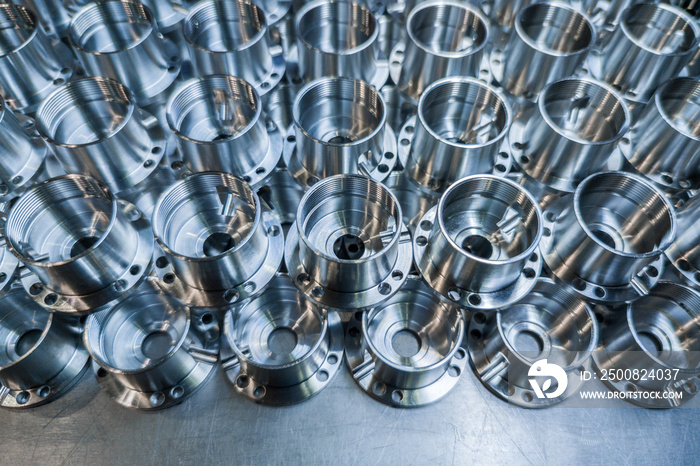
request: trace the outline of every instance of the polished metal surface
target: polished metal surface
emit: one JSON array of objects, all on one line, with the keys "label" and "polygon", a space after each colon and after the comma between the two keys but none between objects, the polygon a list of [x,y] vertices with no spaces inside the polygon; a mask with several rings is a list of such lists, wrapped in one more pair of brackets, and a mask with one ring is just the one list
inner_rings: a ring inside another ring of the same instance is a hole
[{"label": "polished metal surface", "polygon": [[418,185],[403,171],[392,171],[385,184],[391,191],[397,199],[401,206],[404,223],[413,234],[419,222],[428,210],[437,204],[439,196],[429,190],[423,189]]},{"label": "polished metal surface", "polygon": [[224,323],[224,335],[221,357],[223,369],[237,392],[258,403],[274,405],[286,405],[302,402],[315,395],[329,385],[342,366],[343,350],[343,330],[340,316],[336,311],[324,309],[307,299],[295,286],[288,275],[279,275],[270,285],[264,294],[227,312]]},{"label": "polished metal surface", "polygon": [[694,197],[677,211],[677,236],[671,245],[665,250],[665,254],[675,269],[681,274],[692,284],[700,289],[700,231],[696,227],[700,221],[700,197]]},{"label": "polished metal surface", "polygon": [[70,16],[65,7],[65,2],[61,0],[18,0],[17,4],[22,5],[32,10],[38,14],[42,26],[45,33],[49,36],[62,38],[66,36],[67,31],[70,21]]}]

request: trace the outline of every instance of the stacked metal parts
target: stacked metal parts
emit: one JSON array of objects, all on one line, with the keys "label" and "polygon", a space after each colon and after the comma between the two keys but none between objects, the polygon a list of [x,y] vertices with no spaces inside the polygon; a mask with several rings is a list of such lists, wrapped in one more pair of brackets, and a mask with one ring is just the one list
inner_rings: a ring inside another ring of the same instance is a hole
[{"label": "stacked metal parts", "polygon": [[[494,394],[520,407],[548,407],[574,395],[583,382],[582,371],[674,371],[674,379],[608,379],[609,389],[619,392],[683,392],[684,398],[640,397],[630,400],[646,407],[674,407],[691,399],[700,386],[700,60],[698,12],[679,5],[621,0],[534,3],[526,0],[459,1],[267,0],[136,1],[21,0],[0,6],[0,228],[0,406],[23,409],[49,402],[70,390],[90,367],[103,390],[125,408],[160,409],[177,404],[196,392],[216,370],[224,370],[234,391],[258,403],[278,405],[302,402],[327,387],[345,364],[360,389],[380,402],[397,407],[420,407],[453,392],[469,370]],[[544,396],[530,377],[550,362],[564,374],[545,385],[558,396]]]}]

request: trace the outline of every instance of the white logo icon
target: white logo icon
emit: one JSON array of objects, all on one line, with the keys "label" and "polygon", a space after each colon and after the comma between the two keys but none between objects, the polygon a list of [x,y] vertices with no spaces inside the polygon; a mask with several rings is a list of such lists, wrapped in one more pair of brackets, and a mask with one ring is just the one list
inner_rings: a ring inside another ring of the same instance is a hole
[{"label": "white logo icon", "polygon": [[[537,398],[556,398],[564,393],[568,384],[568,379],[565,371],[559,365],[548,363],[546,359],[542,359],[535,362],[528,371],[529,381]],[[541,387],[535,377],[547,377]],[[557,383],[556,389],[550,393],[548,391],[552,386],[553,378]]]}]

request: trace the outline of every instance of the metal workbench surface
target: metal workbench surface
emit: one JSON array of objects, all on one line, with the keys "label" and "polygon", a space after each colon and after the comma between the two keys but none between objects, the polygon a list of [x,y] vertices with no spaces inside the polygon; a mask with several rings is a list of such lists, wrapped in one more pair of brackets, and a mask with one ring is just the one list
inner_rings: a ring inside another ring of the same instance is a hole
[{"label": "metal workbench surface", "polygon": [[[258,405],[234,393],[219,366],[210,381],[196,394],[179,406],[157,412],[139,412],[122,408],[102,392],[90,371],[73,391],[51,404],[26,411],[0,411],[0,463],[13,465],[26,464],[267,464],[422,464],[487,463],[526,464],[570,463],[591,464],[698,464],[700,456],[700,426],[697,409],[653,410],[633,408],[621,401],[612,408],[587,409],[558,407],[541,410],[527,410],[510,406],[485,390],[471,372],[465,373],[453,391],[439,403],[413,410],[391,408],[373,400],[357,387],[347,370],[342,370],[328,388],[303,404],[281,408]],[[598,388],[595,380],[587,387]]]}]

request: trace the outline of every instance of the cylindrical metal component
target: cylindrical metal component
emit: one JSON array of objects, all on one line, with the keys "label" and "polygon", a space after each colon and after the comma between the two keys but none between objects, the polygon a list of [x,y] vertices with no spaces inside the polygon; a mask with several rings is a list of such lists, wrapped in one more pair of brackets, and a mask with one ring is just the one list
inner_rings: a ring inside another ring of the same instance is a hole
[{"label": "cylindrical metal component", "polygon": [[38,406],[53,401],[67,392],[80,380],[88,365],[89,357],[81,338],[82,327],[76,319],[51,313],[41,307],[30,298],[21,287],[14,287],[0,299],[0,406],[7,408],[25,408]]},{"label": "cylindrical metal component", "polygon": [[513,29],[518,13],[528,7],[533,0],[481,0],[482,4],[486,3],[489,5],[482,5],[482,7],[487,6],[488,15],[492,22],[493,23],[503,29],[504,32],[508,32]]},{"label": "cylindrical metal component", "polygon": [[466,352],[462,347],[466,327],[461,309],[440,299],[416,276],[412,276],[395,296],[365,313],[355,313],[349,323],[346,338],[346,354],[348,365],[355,380],[362,390],[374,398],[388,405],[405,408],[422,406],[436,401],[448,394],[464,371],[467,363]]},{"label": "cylindrical metal component", "polygon": [[60,162],[69,173],[79,173],[91,176],[106,183],[113,192],[119,194],[132,188],[147,178],[157,167],[165,153],[165,138],[155,118],[142,114],[129,90],[123,85],[111,79],[95,77],[82,79],[63,85],[44,100],[37,111],[36,122],[38,131],[53,147]]},{"label": "cylindrical metal component", "polygon": [[661,185],[676,189],[700,189],[700,80],[696,78],[676,78],[661,86],[644,110],[632,131],[632,146],[627,159],[640,173]]},{"label": "cylindrical metal component", "polygon": [[295,26],[296,30],[299,73],[308,82],[325,76],[345,76],[365,81],[378,88],[382,86],[388,77],[388,64],[381,50],[379,39],[379,26],[373,13],[365,6],[356,2],[345,0],[316,0],[305,5],[296,15]]},{"label": "cylindrical metal component", "polygon": [[22,284],[34,299],[44,306],[57,312],[84,314],[126,296],[148,272],[153,252],[153,241],[148,222],[135,207],[117,199],[103,184],[91,178],[78,175],[66,175],[40,183],[23,194],[10,209],[6,225],[7,246],[16,257],[23,262],[31,273],[22,273]]},{"label": "cylindrical metal component", "polygon": [[439,80],[427,88],[419,101],[417,118],[409,120],[399,137],[400,159],[408,175],[424,187],[437,192],[443,192],[454,182],[468,175],[493,172],[496,165],[504,161],[499,155],[503,147],[507,150],[506,136],[512,122],[512,112],[507,100],[497,89],[474,78],[454,77]]},{"label": "cylindrical metal component", "polygon": [[[176,46],[159,34],[152,11],[143,4],[129,1],[106,1],[97,3],[91,3],[79,10],[72,19],[69,31],[68,38],[80,61],[89,75],[115,79],[123,84],[131,91],[139,105],[144,106],[151,103],[172,85],[180,71],[181,58]],[[161,96],[160,101],[166,100]]]},{"label": "cylindrical metal component", "polygon": [[306,186],[311,186],[319,180],[333,175],[362,173],[378,181],[386,179],[396,163],[396,140],[392,129],[387,123],[387,113],[385,103],[380,93],[366,82],[345,77],[321,78],[308,84],[299,91],[293,108],[294,134],[288,131],[287,140],[292,143],[286,145],[284,155],[287,167],[296,179]]},{"label": "cylindrical metal component", "polygon": [[400,91],[412,99],[417,100],[425,88],[440,78],[454,76],[479,76],[485,50],[489,37],[488,19],[475,7],[457,0],[432,0],[418,4],[410,13],[407,20],[407,41],[403,55],[403,64],[399,77],[394,77]]},{"label": "cylindrical metal component", "polygon": [[681,208],[677,212],[677,237],[665,252],[666,256],[679,272],[694,285],[700,289],[700,231],[696,226],[700,220],[700,196],[695,196]]},{"label": "cylindrical metal component", "polygon": [[27,113],[34,112],[43,99],[72,76],[73,72],[70,61],[70,52],[62,45],[53,45],[44,31],[35,12],[19,5],[3,4],[0,8],[0,92],[11,109]]},{"label": "cylindrical metal component", "polygon": [[263,10],[246,0],[203,0],[193,7],[183,24],[184,37],[190,49],[191,60],[199,76],[212,75],[230,75],[238,77],[252,84],[261,95],[273,89],[280,80],[285,71],[285,67],[281,46],[277,50],[269,46],[268,27]]},{"label": "cylindrical metal component", "polygon": [[337,311],[322,309],[299,292],[287,275],[279,275],[270,285],[264,294],[226,313],[221,357],[224,370],[237,391],[248,398],[263,404],[286,405],[304,401],[319,392],[329,384],[341,366],[343,354],[343,332],[341,319]]},{"label": "cylindrical metal component", "polygon": [[666,4],[651,4],[645,3],[634,5],[625,10],[619,24],[605,44],[602,50],[591,55],[590,71],[597,78],[619,88],[632,101],[647,102],[659,85],[678,75],[694,56],[700,37],[700,27],[683,11]]},{"label": "cylindrical metal component", "polygon": [[308,190],[299,206],[295,225],[290,229],[285,248],[285,261],[290,275],[303,293],[323,306],[351,311],[366,309],[381,303],[395,294],[405,281],[412,262],[410,234],[403,224],[401,209],[395,196],[384,186],[368,178],[357,175],[338,175],[321,181]]},{"label": "cylindrical metal component", "polygon": [[128,408],[145,409],[163,409],[181,402],[190,396],[206,382],[216,367],[219,349],[219,329],[217,321],[211,313],[194,314],[191,309],[158,288],[153,279],[148,279],[135,294],[110,309],[92,315],[88,318],[84,335],[85,344],[93,359],[93,369],[100,385],[116,402]]},{"label": "cylindrical metal component", "polygon": [[492,54],[491,62],[494,78],[511,94],[529,99],[534,97],[549,83],[573,75],[584,62],[595,41],[595,30],[589,19],[574,8],[566,4],[556,2],[552,3],[536,3],[520,10],[515,20],[515,30],[503,52]]},{"label": "cylindrical metal component", "polygon": [[652,184],[638,176],[622,172],[603,172],[590,176],[580,183],[573,196],[562,200],[561,205],[554,205],[545,212],[545,236],[543,240],[543,252],[547,266],[556,277],[573,286],[576,291],[593,301],[613,303],[627,301],[645,295],[660,275],[663,252],[676,237],[676,216],[668,199]]},{"label": "cylindrical metal component", "polygon": [[263,96],[263,106],[267,114],[275,123],[284,136],[286,136],[286,132],[293,122],[293,107],[296,96],[300,86],[283,79],[283,81],[270,92]]},{"label": "cylindrical metal component", "polygon": [[653,374],[653,377],[617,378],[603,378],[604,382],[615,391],[637,393],[636,397],[625,397],[632,403],[649,408],[673,408],[690,401],[700,388],[700,294],[691,288],[668,281],[661,281],[648,295],[633,302],[620,312],[608,313],[601,325],[601,345],[594,354],[594,360],[598,370],[608,373],[636,373]]},{"label": "cylindrical metal component", "polygon": [[209,172],[191,175],[175,184],[158,199],[152,218],[153,232],[163,253],[156,258],[156,272],[163,287],[184,302],[195,306],[208,307],[224,306],[259,294],[272,279],[279,268],[283,256],[284,243],[281,226],[268,210],[262,206],[258,197],[248,184],[233,175],[223,173]]},{"label": "cylindrical metal component", "polygon": [[437,206],[432,208],[422,219],[416,228],[413,247],[417,266],[428,284],[441,295],[461,305],[477,309],[494,309],[511,304],[524,296],[532,289],[541,270],[542,262],[539,252],[539,243],[543,233],[543,221],[541,212],[533,196],[515,183],[509,180],[491,175],[476,175],[465,178],[454,184],[443,194]]},{"label": "cylindrical metal component", "polygon": [[609,0],[605,1],[597,0],[579,0],[577,4],[585,13],[591,17],[594,23],[599,30],[599,36],[605,38],[618,25],[625,10],[633,5],[641,3],[658,3],[654,0]]},{"label": "cylindrical metal component", "polygon": [[34,11],[38,15],[43,27],[44,32],[49,36],[61,38],[65,37],[70,23],[70,17],[69,13],[66,9],[62,0],[19,0],[14,3],[23,5]]},{"label": "cylindrical metal component", "polygon": [[[489,314],[478,312],[473,314],[469,325],[468,346],[473,370],[485,387],[497,396],[515,405],[530,408],[544,408],[560,402],[577,392],[583,381],[581,371],[591,371],[591,356],[598,343],[598,327],[596,317],[588,304],[569,290],[547,278],[540,278],[532,291],[517,303]],[[544,385],[550,379],[550,385]]]},{"label": "cylindrical metal component", "polygon": [[439,199],[438,195],[429,190],[423,189],[407,176],[404,171],[392,171],[385,183],[396,197],[401,206],[404,224],[408,227],[409,231],[413,234],[418,224],[427,211],[431,208],[436,205]]},{"label": "cylindrical metal component", "polygon": [[522,121],[513,125],[509,137],[514,160],[527,175],[546,185],[563,192],[573,192],[580,182],[588,176],[605,169],[611,154],[628,131],[631,119],[624,101],[612,88],[589,78],[569,78],[549,84],[540,94],[536,106],[531,114],[523,114]]},{"label": "cylindrical metal component", "polygon": [[49,152],[46,143],[35,133],[34,121],[26,117],[14,114],[10,108],[5,105],[5,101],[0,96],[0,199],[6,199],[17,195],[45,174],[46,159]]},{"label": "cylindrical metal component", "polygon": [[168,100],[166,112],[168,124],[177,137],[183,161],[192,172],[216,171],[230,173],[242,178],[252,185],[258,185],[271,175],[280,160],[283,148],[282,136],[276,124],[264,114],[261,98],[252,85],[236,76],[214,75],[189,80],[178,86]]},{"label": "cylindrical metal component", "polygon": [[273,215],[280,223],[286,233],[296,219],[296,215],[299,204],[306,190],[290,175],[288,171],[282,168],[277,168],[264,186],[258,189],[257,193],[261,200],[267,203],[270,208]]}]

